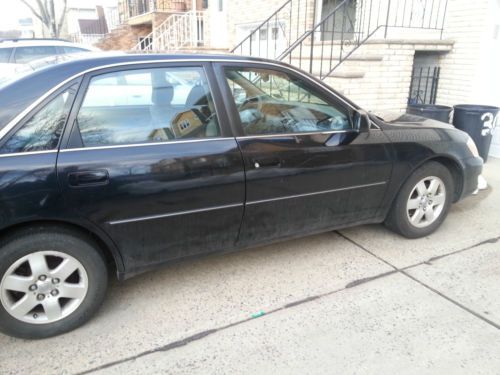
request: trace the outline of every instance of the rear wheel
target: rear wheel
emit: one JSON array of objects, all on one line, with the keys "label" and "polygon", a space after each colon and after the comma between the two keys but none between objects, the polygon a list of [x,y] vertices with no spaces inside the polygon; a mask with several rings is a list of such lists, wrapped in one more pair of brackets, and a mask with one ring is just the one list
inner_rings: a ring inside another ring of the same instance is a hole
[{"label": "rear wheel", "polygon": [[453,178],[448,169],[443,165],[437,162],[428,162],[414,172],[402,187],[392,206],[385,223],[389,228],[406,237],[411,238],[416,238],[428,235],[435,231],[441,224],[447,216],[451,203],[454,189]]},{"label": "rear wheel", "polygon": [[90,239],[75,232],[64,229],[53,229],[33,228],[16,233],[13,237],[7,239],[0,250],[0,331],[12,336],[24,338],[42,338],[54,336],[74,329],[89,319],[97,310],[104,298],[108,279],[106,266],[96,244]]}]

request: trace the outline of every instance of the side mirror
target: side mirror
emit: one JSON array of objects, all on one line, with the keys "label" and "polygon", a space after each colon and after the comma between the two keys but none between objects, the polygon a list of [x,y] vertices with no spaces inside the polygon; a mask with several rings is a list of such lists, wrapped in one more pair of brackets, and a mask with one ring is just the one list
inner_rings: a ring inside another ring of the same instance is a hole
[{"label": "side mirror", "polygon": [[363,110],[360,109],[355,111],[353,117],[354,129],[360,133],[365,133],[369,132],[371,125],[371,121],[369,116],[367,112]]}]

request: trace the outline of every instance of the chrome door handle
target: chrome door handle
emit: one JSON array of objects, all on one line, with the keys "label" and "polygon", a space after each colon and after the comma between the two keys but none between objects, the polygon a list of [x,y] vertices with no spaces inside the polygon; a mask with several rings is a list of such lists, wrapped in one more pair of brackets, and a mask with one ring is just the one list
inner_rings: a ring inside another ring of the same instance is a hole
[{"label": "chrome door handle", "polygon": [[253,160],[254,164],[254,166],[256,169],[262,167],[270,167],[281,166],[281,159],[277,158],[263,158],[261,159],[255,159]]}]

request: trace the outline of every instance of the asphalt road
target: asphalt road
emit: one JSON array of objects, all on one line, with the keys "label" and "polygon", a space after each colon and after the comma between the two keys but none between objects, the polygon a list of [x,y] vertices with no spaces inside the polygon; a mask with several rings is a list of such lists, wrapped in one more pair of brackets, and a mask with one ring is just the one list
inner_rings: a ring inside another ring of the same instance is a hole
[{"label": "asphalt road", "polygon": [[439,231],[424,239],[406,240],[377,225],[352,228],[230,254],[181,263],[134,278],[124,283],[114,283],[99,314],[85,326],[63,336],[41,341],[24,341],[0,335],[0,374],[69,374],[80,373],[103,374],[383,374],[500,374],[500,159],[490,159],[484,171],[491,188],[453,206],[451,213]]}]

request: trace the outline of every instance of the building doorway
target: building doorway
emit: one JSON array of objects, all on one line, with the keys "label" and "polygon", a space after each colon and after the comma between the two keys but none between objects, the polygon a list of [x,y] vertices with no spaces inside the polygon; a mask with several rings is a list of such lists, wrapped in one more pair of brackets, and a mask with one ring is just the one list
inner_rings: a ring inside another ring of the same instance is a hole
[{"label": "building doorway", "polygon": [[412,105],[419,104],[435,104],[436,102],[440,71],[439,62],[439,54],[431,52],[423,52],[417,51],[415,54],[412,74],[409,93],[408,104]]}]

